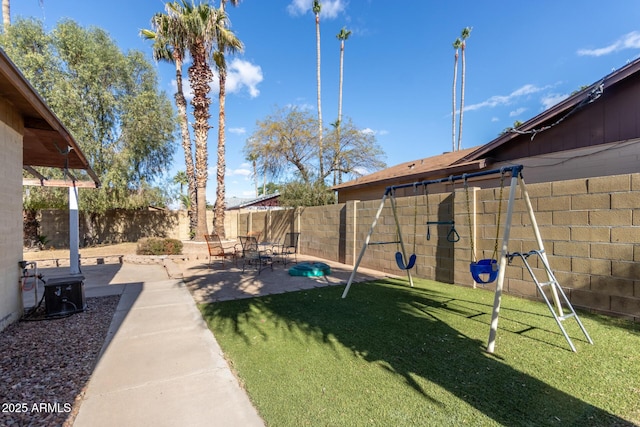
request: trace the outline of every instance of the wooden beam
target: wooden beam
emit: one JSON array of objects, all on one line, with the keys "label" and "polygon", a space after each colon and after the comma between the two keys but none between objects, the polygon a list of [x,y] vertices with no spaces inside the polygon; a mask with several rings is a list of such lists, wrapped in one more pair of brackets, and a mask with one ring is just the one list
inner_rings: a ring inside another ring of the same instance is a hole
[{"label": "wooden beam", "polygon": [[39,179],[23,178],[23,186],[32,186],[55,187],[74,187],[81,188],[97,188],[96,183],[91,181],[73,181],[57,179],[40,181]]}]

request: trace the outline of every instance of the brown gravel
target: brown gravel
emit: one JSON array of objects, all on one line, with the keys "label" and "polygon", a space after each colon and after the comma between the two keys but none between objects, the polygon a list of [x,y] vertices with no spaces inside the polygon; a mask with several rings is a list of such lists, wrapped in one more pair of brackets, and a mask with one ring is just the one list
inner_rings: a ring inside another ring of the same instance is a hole
[{"label": "brown gravel", "polygon": [[[87,310],[62,319],[35,321],[19,321],[0,332],[0,426],[72,426],[83,398],[89,379],[96,364],[120,296],[86,298]],[[45,318],[41,308],[32,318]]]}]

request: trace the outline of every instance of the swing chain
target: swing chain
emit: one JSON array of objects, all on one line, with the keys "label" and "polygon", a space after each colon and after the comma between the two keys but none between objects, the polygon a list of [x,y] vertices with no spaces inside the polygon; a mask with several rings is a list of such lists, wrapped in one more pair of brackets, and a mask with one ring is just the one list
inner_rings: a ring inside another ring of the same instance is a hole
[{"label": "swing chain", "polygon": [[500,189],[499,196],[499,201],[497,218],[496,233],[493,256],[492,257],[493,259],[497,259],[498,255],[499,236],[500,230],[501,216],[502,206],[505,175],[504,167],[501,171]]},{"label": "swing chain", "polygon": [[468,225],[470,238],[471,252],[471,263],[476,262],[476,258],[474,240],[474,235],[472,226],[471,209],[468,186],[467,175],[463,173],[463,179],[465,195],[466,198],[467,216]]}]

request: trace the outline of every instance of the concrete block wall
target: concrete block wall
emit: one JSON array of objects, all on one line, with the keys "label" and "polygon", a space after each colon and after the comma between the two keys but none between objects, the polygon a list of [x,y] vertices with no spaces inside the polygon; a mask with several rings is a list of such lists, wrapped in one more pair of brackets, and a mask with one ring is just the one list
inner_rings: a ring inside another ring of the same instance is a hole
[{"label": "concrete block wall", "polygon": [[0,331],[21,317],[22,313],[22,294],[19,284],[20,271],[18,263],[22,258],[22,181],[23,147],[22,141],[23,127],[22,118],[15,113],[15,109],[5,100],[0,100],[0,151],[4,154],[0,158],[0,197],[2,201],[0,205],[0,258]]}]

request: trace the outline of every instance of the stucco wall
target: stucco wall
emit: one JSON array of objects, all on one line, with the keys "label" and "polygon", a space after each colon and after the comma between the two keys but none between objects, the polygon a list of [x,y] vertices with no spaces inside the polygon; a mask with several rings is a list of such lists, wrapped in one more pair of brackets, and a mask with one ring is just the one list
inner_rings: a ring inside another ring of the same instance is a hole
[{"label": "stucco wall", "polygon": [[22,119],[13,112],[13,108],[5,101],[0,100],[0,150],[3,154],[0,158],[0,212],[0,275],[0,331],[16,320],[22,315],[22,296],[19,286],[19,270],[18,263],[22,258],[22,166],[23,162],[22,141]]}]

